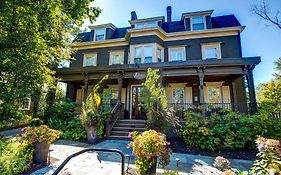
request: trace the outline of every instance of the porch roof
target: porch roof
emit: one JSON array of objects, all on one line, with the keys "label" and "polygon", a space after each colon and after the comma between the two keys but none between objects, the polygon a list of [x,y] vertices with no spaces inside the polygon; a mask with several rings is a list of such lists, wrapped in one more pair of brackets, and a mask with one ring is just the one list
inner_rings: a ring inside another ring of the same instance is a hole
[{"label": "porch roof", "polygon": [[191,75],[197,75],[197,68],[205,68],[205,75],[232,74],[245,74],[244,66],[255,65],[259,64],[261,60],[260,57],[246,57],[244,58],[228,58],[217,60],[218,59],[210,60],[191,60],[180,62],[166,62],[143,64],[135,64],[113,65],[101,65],[94,67],[82,67],[60,68],[57,69],[57,77],[60,77],[64,81],[76,80],[83,79],[83,75],[88,74],[88,79],[97,79],[101,78],[105,74],[110,74],[110,78],[114,79],[118,78],[118,72],[122,72],[124,74],[124,78],[132,78],[135,72],[142,72],[148,69],[148,68],[159,69],[161,70],[161,74],[166,77],[172,76]]}]

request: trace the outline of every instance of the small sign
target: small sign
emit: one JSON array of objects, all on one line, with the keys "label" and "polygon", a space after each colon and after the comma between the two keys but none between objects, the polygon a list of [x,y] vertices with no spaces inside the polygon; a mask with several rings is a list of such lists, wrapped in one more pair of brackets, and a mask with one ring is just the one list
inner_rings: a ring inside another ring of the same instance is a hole
[{"label": "small sign", "polygon": [[142,80],[146,78],[146,73],[144,72],[135,72],[133,76],[134,78],[138,80]]}]

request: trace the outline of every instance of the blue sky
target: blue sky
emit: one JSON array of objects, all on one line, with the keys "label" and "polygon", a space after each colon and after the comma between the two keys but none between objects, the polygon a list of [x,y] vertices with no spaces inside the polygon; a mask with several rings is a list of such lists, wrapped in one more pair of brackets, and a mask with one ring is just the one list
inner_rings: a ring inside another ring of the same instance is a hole
[{"label": "blue sky", "polygon": [[[166,16],[166,7],[170,5],[172,8],[172,20],[179,20],[182,13],[203,10],[214,9],[213,16],[218,16],[223,15],[234,14],[240,22],[241,24],[246,26],[246,29],[241,33],[242,47],[242,52],[244,57],[257,56],[261,56],[262,62],[254,69],[254,76],[256,85],[262,82],[266,82],[274,77],[272,75],[275,71],[273,61],[280,57],[281,57],[281,30],[271,24],[259,19],[258,17],[250,12],[251,5],[257,2],[261,2],[261,0],[94,0],[96,1],[92,4],[101,8],[102,12],[94,24],[112,23],[118,27],[124,27],[129,26],[128,20],[130,19],[130,11],[136,11],[138,18],[142,18],[158,16]],[[281,0],[266,0],[272,11],[281,10]],[[90,24],[87,20],[84,25],[84,28]]]}]

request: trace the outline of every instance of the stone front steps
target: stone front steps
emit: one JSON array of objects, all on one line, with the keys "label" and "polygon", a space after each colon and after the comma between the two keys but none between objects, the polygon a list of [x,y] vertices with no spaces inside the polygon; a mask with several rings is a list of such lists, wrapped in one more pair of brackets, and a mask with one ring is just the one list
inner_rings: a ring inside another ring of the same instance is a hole
[{"label": "stone front steps", "polygon": [[112,130],[111,135],[112,136],[107,137],[107,139],[124,140],[130,140],[132,139],[128,137],[129,132],[136,131],[141,132],[145,131],[145,120],[121,120],[117,121]]}]

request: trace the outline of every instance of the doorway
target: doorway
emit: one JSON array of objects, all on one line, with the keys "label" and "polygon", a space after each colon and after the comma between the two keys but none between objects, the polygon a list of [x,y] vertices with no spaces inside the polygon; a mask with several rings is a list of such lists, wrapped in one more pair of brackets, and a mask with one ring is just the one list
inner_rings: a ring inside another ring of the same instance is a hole
[{"label": "doorway", "polygon": [[144,90],[144,86],[136,85],[132,85],[131,88],[131,96],[130,115],[130,119],[141,120],[145,120],[147,119],[145,110],[143,108],[141,105],[141,99],[142,91]]}]

